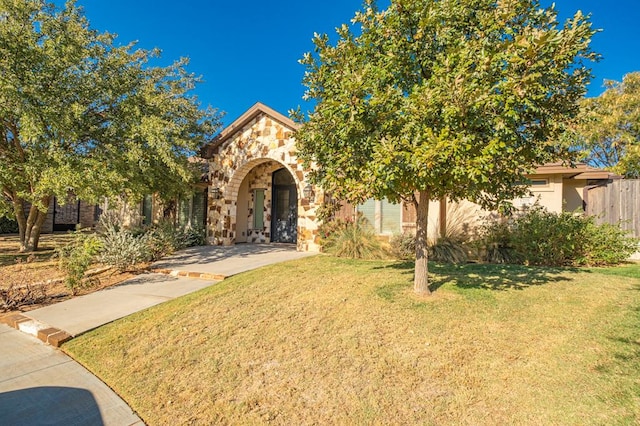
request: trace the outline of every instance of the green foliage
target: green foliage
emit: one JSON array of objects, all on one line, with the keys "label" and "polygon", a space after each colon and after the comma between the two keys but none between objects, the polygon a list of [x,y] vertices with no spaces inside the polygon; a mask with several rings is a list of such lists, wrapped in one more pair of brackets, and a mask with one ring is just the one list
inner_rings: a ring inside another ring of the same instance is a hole
[{"label": "green foliage", "polygon": [[568,266],[578,263],[583,256],[582,252],[589,237],[586,233],[586,222],[584,216],[565,212],[558,214],[549,212],[541,207],[534,207],[525,214],[515,220],[511,237],[511,243],[516,251],[522,256],[524,262],[531,265]]},{"label": "green foliage", "polygon": [[201,246],[206,245],[206,230],[202,227],[185,227],[182,232],[182,243],[183,247],[188,247]]},{"label": "green foliage", "polygon": [[598,225],[594,222],[593,218],[589,218],[585,226],[586,228],[585,232],[589,237],[586,242],[584,249],[585,257],[581,264],[598,266],[611,265],[616,265],[626,261],[635,251],[640,250],[640,246],[638,240],[630,237],[620,226],[607,223]]},{"label": "green foliage", "polygon": [[[457,238],[445,237],[441,237],[429,245],[429,258],[437,262],[454,264],[459,263],[466,263],[469,259],[467,248],[464,242]],[[415,260],[415,248],[416,240],[414,235],[410,233],[394,235],[390,240],[390,251],[392,256],[400,260]]]},{"label": "green foliage", "polygon": [[130,270],[140,263],[149,260],[150,255],[149,248],[144,235],[136,235],[130,230],[124,229],[108,228],[104,233],[99,236],[103,246],[98,258],[101,263],[113,267],[119,271],[125,271]]},{"label": "green foliage", "polygon": [[176,251],[188,247],[206,245],[206,238],[204,229],[191,227],[177,227],[170,222],[161,222],[143,230],[144,234],[144,240],[148,250],[148,260],[155,261]]},{"label": "green foliage", "polygon": [[356,259],[379,259],[386,256],[371,226],[367,220],[360,215],[356,221],[335,221],[336,223],[332,225],[327,225],[321,233],[322,237],[322,246],[324,251],[335,256]]},{"label": "green foliage", "polygon": [[581,120],[577,128],[578,147],[582,150],[584,160],[596,166],[609,169],[629,178],[640,178],[640,72],[634,72],[624,76],[622,82],[606,81],[607,90],[596,98],[584,98],[582,106]]},{"label": "green foliage", "polygon": [[485,247],[480,247],[483,254],[483,259],[489,263],[502,264],[512,264],[521,262],[519,255],[514,249],[512,245],[511,224],[506,221],[491,221],[482,228],[483,238],[478,244]]},{"label": "green foliage", "polygon": [[84,285],[85,281],[84,275],[102,248],[101,240],[94,234],[87,234],[77,230],[74,234],[73,241],[69,244],[56,249],[59,260],[59,268],[66,273],[65,284],[74,294],[78,288]]},{"label": "green foliage", "polygon": [[18,224],[14,219],[4,216],[0,216],[0,234],[18,233],[19,229],[18,228]]},{"label": "green foliage", "polygon": [[97,226],[103,246],[100,256],[100,260],[107,265],[113,266],[120,270],[127,270],[142,262],[152,262],[171,254],[177,250],[198,245],[204,245],[206,241],[204,229],[189,227],[177,227],[169,221],[163,221],[148,227],[129,229],[122,226],[121,217],[117,214],[111,214],[107,212],[101,216]]},{"label": "green foliage", "polygon": [[[417,207],[446,196],[453,201],[467,199],[490,209],[523,194],[527,188],[517,184],[538,165],[574,156],[566,146],[557,143],[566,130],[567,122],[579,112],[578,104],[591,77],[587,63],[598,57],[588,48],[594,31],[587,17],[578,12],[563,24],[558,22],[555,7],[541,8],[538,0],[516,0],[505,2],[482,0],[439,1],[427,0],[392,0],[387,10],[379,10],[374,0],[365,0],[363,10],[356,13],[351,25],[343,25],[337,29],[338,41],[332,45],[326,33],[314,36],[315,53],[306,53],[300,61],[306,68],[303,82],[306,87],[305,100],[315,101],[311,113],[293,112],[294,118],[304,123],[296,135],[300,157],[309,166],[314,164],[313,181],[338,198],[359,202],[368,198],[410,201]],[[415,287],[418,292],[427,292],[426,274],[427,215],[418,207]]]},{"label": "green foliage", "polygon": [[315,54],[304,54],[306,99],[318,101],[297,135],[301,159],[319,165],[313,176],[316,182],[341,198],[362,200],[371,197],[396,201],[402,196],[411,199],[416,190],[428,190],[431,200],[447,196],[454,200],[465,198],[492,206],[502,199],[510,199],[522,192],[522,186],[515,185],[532,167],[570,155],[563,148],[552,143],[564,132],[567,118],[577,115],[579,99],[584,95],[591,73],[584,63],[597,57],[588,48],[593,31],[588,19],[579,12],[564,24],[558,23],[556,9],[542,9],[536,0],[514,0],[506,5],[502,2],[467,0],[452,2],[424,0],[393,0],[388,9],[380,11],[373,0],[367,0],[363,10],[355,15],[352,26],[344,25],[337,29],[339,41],[331,46],[327,34],[314,37]]},{"label": "green foliage", "polygon": [[[2,72],[2,89],[0,93],[0,187],[6,197],[0,198],[0,213],[15,209],[16,217],[25,217],[18,210],[30,203],[33,207],[29,213],[41,223],[52,195],[66,200],[70,187],[78,198],[95,203],[100,197],[127,194],[134,199],[155,192],[171,197],[182,190],[197,176],[196,166],[188,161],[217,131],[219,114],[210,108],[203,110],[190,92],[200,79],[186,71],[187,60],[183,59],[167,67],[150,66],[160,51],[147,51],[116,40],[115,35],[92,30],[82,12],[71,0],[61,7],[38,0],[0,0],[0,68]],[[23,249],[33,249],[38,235],[36,225],[34,235],[28,232]],[[24,229],[33,223],[25,220],[20,224]]]},{"label": "green foliage", "polygon": [[599,225],[595,223],[595,218],[566,212],[552,213],[539,206],[535,206],[520,216],[506,222],[497,223],[488,227],[485,242],[487,249],[486,261],[501,263],[510,263],[514,262],[532,265],[555,266],[593,266],[618,264],[626,260],[638,247],[638,242],[629,236],[616,225],[607,224]]}]

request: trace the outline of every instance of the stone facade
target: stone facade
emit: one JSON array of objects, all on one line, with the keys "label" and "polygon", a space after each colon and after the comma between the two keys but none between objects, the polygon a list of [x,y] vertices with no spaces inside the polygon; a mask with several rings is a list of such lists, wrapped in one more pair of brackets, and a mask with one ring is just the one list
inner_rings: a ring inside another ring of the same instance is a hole
[{"label": "stone facade", "polygon": [[[294,133],[297,126],[289,119],[261,104],[257,104],[246,113],[223,131],[208,148],[210,183],[207,226],[209,244],[230,245],[239,241],[254,242],[270,242],[274,239],[271,234],[272,190],[272,177],[274,172],[283,168],[287,170],[295,184],[297,196],[297,248],[301,251],[319,251],[318,238],[318,228],[315,211],[324,195],[316,188],[308,199],[304,197],[308,174],[297,157]],[[254,212],[256,189],[264,190],[264,203],[262,212]],[[253,219],[256,214],[263,214],[263,221],[257,221]],[[259,229],[255,227],[256,222],[263,225]]]}]

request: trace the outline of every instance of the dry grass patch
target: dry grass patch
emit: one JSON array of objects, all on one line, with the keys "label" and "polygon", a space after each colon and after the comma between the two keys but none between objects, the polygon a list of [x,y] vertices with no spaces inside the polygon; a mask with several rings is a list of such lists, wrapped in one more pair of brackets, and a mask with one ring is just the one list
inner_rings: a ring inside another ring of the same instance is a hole
[{"label": "dry grass patch", "polygon": [[158,306],[103,327],[62,346],[119,393],[148,424],[474,424],[629,424],[640,418],[640,280],[591,272],[503,266],[468,265],[455,267],[431,265],[438,291],[427,301],[415,297],[410,290],[413,273],[410,264],[340,260],[322,255],[245,273],[197,293]]}]

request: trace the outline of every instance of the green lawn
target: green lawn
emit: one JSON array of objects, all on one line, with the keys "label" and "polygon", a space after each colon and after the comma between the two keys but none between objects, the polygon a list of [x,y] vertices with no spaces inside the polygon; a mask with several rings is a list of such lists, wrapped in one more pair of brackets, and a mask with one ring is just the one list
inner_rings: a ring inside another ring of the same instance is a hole
[{"label": "green lawn", "polygon": [[351,261],[319,256],[247,272],[197,293],[161,305],[95,330],[64,345],[63,349],[84,364],[120,394],[148,424],[456,424],[483,425],[542,424],[636,424],[640,419],[640,280],[632,266],[619,276],[609,270],[557,270],[511,266],[477,265],[454,266],[430,265],[437,291],[427,299],[412,294],[412,265],[407,263]]}]

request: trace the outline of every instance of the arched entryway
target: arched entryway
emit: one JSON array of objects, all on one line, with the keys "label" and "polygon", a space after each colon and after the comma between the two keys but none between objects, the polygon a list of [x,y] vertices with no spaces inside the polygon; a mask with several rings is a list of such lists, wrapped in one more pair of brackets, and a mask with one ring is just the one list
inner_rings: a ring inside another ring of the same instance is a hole
[{"label": "arched entryway", "polygon": [[210,244],[231,245],[237,243],[250,243],[281,242],[297,243],[298,251],[318,251],[318,224],[316,210],[325,193],[307,183],[308,171],[303,162],[298,159],[294,134],[298,126],[288,118],[259,103],[250,109],[219,134],[203,153],[209,160],[209,171],[210,193],[208,207],[207,237]]},{"label": "arched entryway", "polygon": [[297,243],[298,204],[298,195],[295,180],[289,171],[284,167],[272,173],[272,187],[271,232],[271,242],[290,243]]}]

